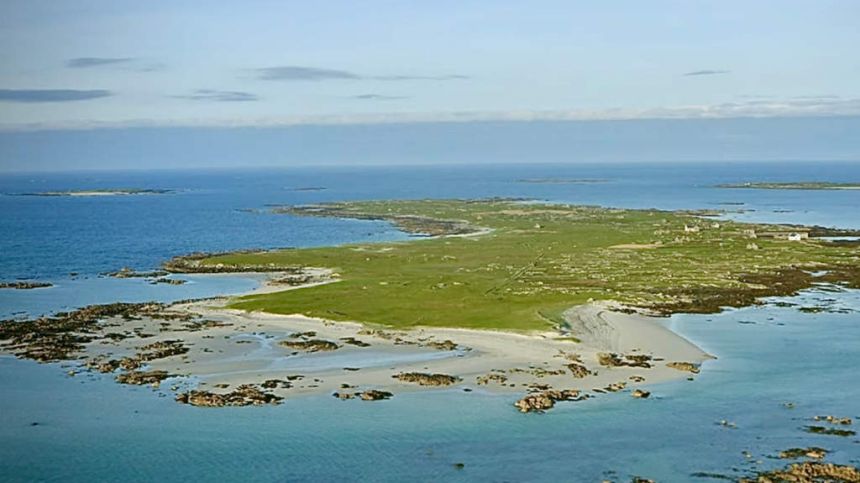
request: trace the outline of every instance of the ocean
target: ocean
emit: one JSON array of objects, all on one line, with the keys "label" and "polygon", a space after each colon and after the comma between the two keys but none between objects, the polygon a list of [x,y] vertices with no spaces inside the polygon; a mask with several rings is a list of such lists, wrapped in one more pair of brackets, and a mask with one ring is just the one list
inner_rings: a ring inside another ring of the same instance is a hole
[{"label": "ocean", "polygon": [[[736,477],[755,468],[781,466],[772,456],[791,446],[821,446],[831,450],[830,461],[860,463],[859,439],[810,434],[801,430],[816,413],[860,417],[860,319],[860,291],[817,288],[794,297],[712,315],[675,315],[664,322],[716,357],[695,380],[651,385],[652,399],[635,401],[626,394],[609,395],[581,403],[563,404],[544,415],[521,415],[513,407],[513,396],[443,390],[404,394],[374,405],[340,401],[328,396],[294,399],[276,407],[204,409],[175,404],[166,392],[115,384],[110,377],[92,374],[68,377],[62,368],[0,356],[0,481],[129,481],[209,479],[260,481],[628,481],[635,475],[662,481],[706,481],[715,473]],[[142,279],[113,279],[102,274],[126,267],[150,271],[172,256],[201,251],[316,246],[409,238],[385,222],[308,218],[267,213],[271,205],[367,199],[511,197],[628,208],[727,209],[734,220],[811,224],[860,229],[860,191],[800,191],[715,188],[717,184],[765,181],[860,181],[860,162],[739,163],[716,162],[417,167],[344,167],[198,171],[29,173],[0,175],[0,280],[49,280],[55,287],[35,290],[0,290],[0,318],[36,316],[95,303],[152,300],[167,301],[248,291],[260,282],[252,275],[213,277],[186,276],[184,285],[151,285]],[[169,189],[170,194],[93,197],[21,196],[33,192],[117,188]],[[840,312],[804,313],[777,301],[802,305],[827,304],[844,309]]]}]

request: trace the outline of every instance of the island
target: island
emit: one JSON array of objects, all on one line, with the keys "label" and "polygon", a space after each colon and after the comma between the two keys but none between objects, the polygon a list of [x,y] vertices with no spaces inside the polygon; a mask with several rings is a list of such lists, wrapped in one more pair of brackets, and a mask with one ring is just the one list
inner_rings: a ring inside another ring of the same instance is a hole
[{"label": "island", "polygon": [[860,183],[813,182],[746,182],[748,183],[730,184],[722,184],[715,186],[719,188],[748,189],[794,190],[851,190],[860,189]]},{"label": "island", "polygon": [[607,179],[585,178],[524,178],[516,180],[521,183],[538,184],[591,184],[606,183],[611,181]]},{"label": "island", "polygon": [[109,196],[147,195],[165,194],[172,193],[174,190],[160,189],[93,189],[91,190],[79,190],[57,191],[52,191],[28,193],[23,193],[22,196],[62,197],[86,197]]},{"label": "island", "polygon": [[4,282],[0,281],[0,289],[7,289],[28,290],[42,288],[49,288],[54,286],[50,282],[29,281],[24,281]]},{"label": "island", "polygon": [[44,362],[75,361],[70,374],[89,370],[112,374],[119,383],[167,387],[178,403],[209,407],[277,404],[286,398],[326,393],[341,400],[383,401],[403,392],[442,387],[469,392],[480,390],[510,394],[517,411],[544,412],[560,402],[575,402],[616,392],[647,400],[653,383],[675,379],[694,379],[713,357],[661,324],[658,318],[676,313],[707,313],[759,303],[764,296],[791,295],[820,283],[860,288],[860,254],[853,248],[816,239],[827,229],[717,221],[685,212],[623,209],[490,199],[466,200],[361,201],[270,208],[276,214],[386,221],[415,236],[411,240],[299,249],[188,255],[165,262],[164,270],[173,273],[266,273],[269,282],[253,293],[238,297],[183,301],[175,304],[123,303],[95,306],[29,321],[0,323],[0,351]]}]

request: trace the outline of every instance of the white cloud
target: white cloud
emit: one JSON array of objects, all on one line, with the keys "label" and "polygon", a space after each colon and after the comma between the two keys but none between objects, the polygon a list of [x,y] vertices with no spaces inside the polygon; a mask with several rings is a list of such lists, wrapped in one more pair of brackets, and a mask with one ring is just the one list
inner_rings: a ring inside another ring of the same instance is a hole
[{"label": "white cloud", "polygon": [[122,121],[72,120],[64,122],[18,124],[12,123],[0,123],[0,130],[87,129],[119,127],[191,126],[210,127],[266,127],[308,125],[388,124],[407,123],[506,121],[585,121],[653,119],[706,119],[851,116],[860,116],[860,98],[841,98],[833,96],[808,96],[783,99],[756,98],[718,104],[689,105],[640,109],[615,108],[611,109],[525,110],[501,111],[455,111],[433,112],[308,115],[300,115],[280,117],[207,119],[187,118],[167,121],[147,119],[130,119]]}]

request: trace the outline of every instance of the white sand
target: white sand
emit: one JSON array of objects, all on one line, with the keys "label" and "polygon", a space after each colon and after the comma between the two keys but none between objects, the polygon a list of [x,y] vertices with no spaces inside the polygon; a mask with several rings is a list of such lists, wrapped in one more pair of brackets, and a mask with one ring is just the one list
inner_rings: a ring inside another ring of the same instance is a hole
[{"label": "white sand", "polygon": [[[258,312],[244,312],[225,308],[228,298],[172,306],[171,311],[195,314],[206,320],[215,320],[228,325],[191,332],[184,329],[185,322],[145,319],[132,321],[112,320],[104,332],[130,331],[134,328],[154,336],[143,338],[134,337],[116,342],[99,341],[89,345],[88,354],[116,358],[134,354],[138,347],[160,340],[181,340],[191,349],[187,354],[152,361],[149,368],[196,378],[201,389],[224,393],[237,385],[302,375],[290,388],[273,389],[274,393],[285,397],[341,391],[344,383],[353,392],[370,388],[387,390],[395,393],[425,388],[391,378],[401,372],[442,373],[462,378],[455,387],[523,393],[534,383],[561,389],[578,389],[588,391],[615,383],[626,383],[626,389],[674,379],[690,377],[689,373],[666,367],[666,362],[677,361],[699,364],[711,357],[651,317],[615,312],[611,303],[595,303],[571,309],[564,314],[570,325],[570,334],[551,332],[527,334],[493,331],[437,328],[418,328],[407,331],[382,329],[387,336],[366,333],[367,326],[357,323],[335,322],[295,315],[277,315]],[[312,338],[332,341],[342,346],[336,351],[310,353],[281,346],[277,342],[290,339],[291,333],[314,331]],[[602,367],[597,363],[597,353],[649,354],[655,358],[652,368]],[[566,366],[572,362],[567,354],[576,354],[593,375],[583,378],[575,378]],[[477,379],[491,373],[504,375],[507,381],[478,385]],[[458,350],[446,351],[426,346],[428,342],[456,342]],[[353,337],[371,345],[362,347],[345,344],[341,338]],[[286,289],[282,286],[265,285],[255,292]],[[642,376],[644,381],[632,381],[630,376]],[[564,338],[569,335],[578,338],[580,343]]]}]

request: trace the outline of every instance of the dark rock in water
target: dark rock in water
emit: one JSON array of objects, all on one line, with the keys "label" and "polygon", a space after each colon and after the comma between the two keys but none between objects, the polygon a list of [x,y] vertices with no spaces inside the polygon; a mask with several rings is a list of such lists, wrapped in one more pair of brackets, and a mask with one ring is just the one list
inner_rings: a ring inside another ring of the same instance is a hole
[{"label": "dark rock in water", "polygon": [[835,428],[830,428],[821,426],[817,426],[811,425],[812,426],[807,426],[803,429],[807,432],[815,434],[830,435],[845,437],[857,435],[855,431]]},{"label": "dark rock in water", "polygon": [[141,360],[136,357],[127,357],[120,360],[119,364],[122,369],[129,370],[134,370],[139,368],[142,364]]},{"label": "dark rock in water", "polygon": [[409,373],[403,373],[392,376],[394,378],[404,382],[416,383],[423,386],[446,386],[454,384],[461,380],[459,377],[442,374],[432,374],[426,373],[413,372]]},{"label": "dark rock in water", "polygon": [[365,342],[354,338],[352,337],[344,337],[339,339],[345,343],[345,344],[352,345],[359,347],[369,347],[371,344]]},{"label": "dark rock in water", "polygon": [[45,282],[17,281],[15,282],[0,282],[0,289],[10,289],[27,290],[41,288],[48,288],[53,286],[53,284]]},{"label": "dark rock in water", "polygon": [[204,407],[243,406],[273,404],[279,404],[283,398],[261,391],[252,385],[245,384],[238,387],[232,392],[222,394],[196,390],[179,394],[175,397],[178,402],[195,406]]},{"label": "dark rock in water", "polygon": [[851,425],[853,422],[850,417],[838,417],[830,415],[824,416],[817,416],[813,417],[813,420],[818,421],[825,421],[832,424],[845,425]]},{"label": "dark rock in water", "polygon": [[101,320],[112,317],[131,318],[140,313],[154,313],[160,311],[165,305],[150,303],[116,303],[103,305],[94,305],[70,312],[59,313],[53,316],[24,321],[8,320],[0,322],[0,341],[0,345],[13,348],[16,356],[43,362],[53,362],[75,358],[76,354],[83,349],[83,345],[97,338],[96,332]]},{"label": "dark rock in water", "polygon": [[787,483],[791,482],[804,483],[855,483],[860,482],[860,470],[854,466],[817,462],[793,463],[786,468],[760,473],[753,479],[742,478],[739,483]]},{"label": "dark rock in water", "polygon": [[121,374],[116,376],[116,381],[122,384],[143,385],[152,384],[158,386],[160,382],[169,377],[172,376],[165,371],[133,371]]},{"label": "dark rock in water", "polygon": [[632,397],[637,398],[642,398],[642,399],[650,397],[650,392],[639,389],[637,389],[632,392]]},{"label": "dark rock in water", "polygon": [[87,363],[87,367],[94,369],[101,373],[110,373],[116,371],[120,366],[120,361],[118,360],[112,359],[107,361],[97,360],[92,360]]},{"label": "dark rock in water", "polygon": [[156,271],[138,272],[129,267],[124,267],[117,271],[104,274],[104,275],[115,278],[142,278],[163,277],[169,273],[161,270]]},{"label": "dark rock in water", "polygon": [[464,463],[455,463],[453,466],[455,469],[460,470],[464,469],[465,465]]},{"label": "dark rock in water", "polygon": [[158,278],[148,282],[153,285],[160,284],[177,285],[181,285],[186,283],[186,281],[181,279],[171,279],[161,277],[163,278]]},{"label": "dark rock in water", "polygon": [[374,390],[368,390],[361,392],[355,394],[355,395],[366,401],[373,401],[389,399],[394,395],[391,393],[386,391]]},{"label": "dark rock in water", "polygon": [[276,379],[269,379],[260,384],[262,388],[266,389],[285,388],[289,388],[293,385],[288,381]]},{"label": "dark rock in water", "polygon": [[294,349],[304,350],[308,352],[329,351],[337,350],[341,347],[333,342],[320,339],[312,339],[310,340],[284,340],[279,342],[280,345],[286,347]]},{"label": "dark rock in water", "polygon": [[618,392],[626,388],[626,382],[619,382],[615,383],[612,383],[607,386],[603,388],[606,392]]},{"label": "dark rock in water", "polygon": [[795,459],[803,457],[818,459],[824,458],[828,452],[827,450],[819,447],[810,447],[806,448],[791,448],[780,452],[779,457],[783,459]]},{"label": "dark rock in water", "polygon": [[582,394],[577,390],[547,390],[528,394],[513,405],[518,408],[520,412],[543,412],[554,407],[555,403],[559,401],[580,401],[588,398],[588,396]]},{"label": "dark rock in water", "polygon": [[328,188],[324,187],[311,186],[309,187],[302,187],[292,188],[292,191],[302,192],[315,191],[323,191],[327,189]]}]

